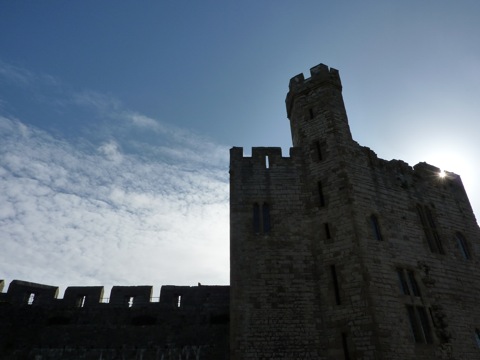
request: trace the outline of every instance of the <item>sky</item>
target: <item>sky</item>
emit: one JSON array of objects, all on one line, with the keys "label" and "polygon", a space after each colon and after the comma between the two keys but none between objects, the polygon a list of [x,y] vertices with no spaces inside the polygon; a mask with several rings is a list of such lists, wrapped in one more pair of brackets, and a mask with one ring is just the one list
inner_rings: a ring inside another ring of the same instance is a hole
[{"label": "sky", "polygon": [[424,161],[461,176],[475,213],[480,215],[480,190],[477,186],[480,124],[480,4],[477,0],[375,1],[288,1],[284,0],[122,1],[93,0],[73,1],[0,1],[0,242],[0,278],[8,282],[17,279],[61,287],[60,298],[66,286],[95,285],[154,285],[154,296],[158,296],[161,285],[229,284],[229,215],[228,172],[229,148],[241,145],[248,156],[252,146],[281,146],[286,157],[292,142],[284,104],[290,78],[321,63],[340,70],[344,98],[353,138],[385,159],[401,159],[412,165]]}]

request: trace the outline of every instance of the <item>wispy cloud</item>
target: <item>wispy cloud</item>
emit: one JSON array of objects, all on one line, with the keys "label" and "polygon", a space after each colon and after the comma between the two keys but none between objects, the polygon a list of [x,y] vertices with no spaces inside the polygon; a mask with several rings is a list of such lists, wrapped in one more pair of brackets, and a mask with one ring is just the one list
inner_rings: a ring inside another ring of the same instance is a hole
[{"label": "wispy cloud", "polygon": [[[11,280],[15,278],[62,286],[72,285],[165,284],[228,283],[228,208],[227,149],[185,129],[180,129],[126,108],[113,97],[92,91],[77,92],[71,91],[49,99],[52,103],[89,110],[104,121],[97,126],[89,124],[89,131],[97,136],[79,135],[73,140],[59,132],[50,132],[4,113],[0,115],[0,234],[3,246],[0,256],[0,277]],[[36,82],[55,87],[58,80],[39,77],[25,70],[0,63],[0,76],[7,76],[27,87]],[[141,136],[153,132],[156,140]]]},{"label": "wispy cloud", "polygon": [[30,84],[35,81],[37,77],[31,72],[26,69],[4,62],[0,60],[0,76],[15,83],[20,84],[26,85]]},{"label": "wispy cloud", "polygon": [[120,101],[111,96],[97,92],[93,91],[83,91],[79,92],[75,92],[71,94],[71,99],[72,103],[82,106],[86,106],[95,109],[96,111],[106,115],[117,115],[121,105]]}]

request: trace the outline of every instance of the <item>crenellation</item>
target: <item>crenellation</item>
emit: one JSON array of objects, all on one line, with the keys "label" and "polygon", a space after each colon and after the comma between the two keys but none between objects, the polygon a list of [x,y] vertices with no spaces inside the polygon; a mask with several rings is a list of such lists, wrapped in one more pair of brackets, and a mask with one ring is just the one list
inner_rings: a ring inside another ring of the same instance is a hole
[{"label": "crenellation", "polygon": [[98,306],[98,304],[102,303],[104,290],[104,286],[86,286],[84,287],[77,286],[73,287],[68,287],[65,291],[63,299],[63,303],[68,307],[87,307]]},{"label": "crenellation", "polygon": [[286,167],[290,166],[301,159],[299,149],[290,148],[289,157],[282,157],[282,149],[279,147],[252,147],[252,156],[243,156],[243,148],[239,147],[234,147],[230,150],[231,158],[231,164],[240,165],[245,168],[250,167],[258,171],[261,169],[266,169]]},{"label": "crenellation", "polygon": [[[460,358],[471,358],[471,348],[475,345],[464,337],[449,337],[441,328],[437,339],[430,332],[412,339],[412,326],[435,326],[428,318],[429,308],[443,306],[445,327],[473,334],[474,322],[468,309],[475,309],[474,300],[480,298],[478,269],[479,261],[470,252],[478,254],[480,233],[459,175],[449,172],[441,174],[439,168],[422,162],[412,167],[402,160],[382,160],[370,149],[352,140],[341,93],[341,82],[337,71],[322,64],[311,69],[311,77],[306,80],[302,73],[291,79],[286,103],[294,147],[300,156],[293,171],[278,171],[273,182],[271,172],[243,167],[232,157],[231,166],[237,170],[231,173],[231,337],[232,359],[275,358],[304,358],[302,352],[287,340],[278,341],[280,326],[287,326],[290,339],[302,338],[307,345],[302,349],[320,359],[349,358],[428,359],[445,353],[444,349],[455,349]],[[274,226],[266,241],[256,236],[248,225],[251,220],[250,202],[263,194],[277,211],[271,213]],[[271,303],[275,293],[275,309],[287,309],[299,295],[303,299],[295,303],[295,318],[284,315],[285,322],[281,324],[265,323],[257,320],[273,315]],[[403,294],[398,286],[397,269],[407,269],[410,277],[416,277],[422,294]],[[295,319],[302,319],[305,334],[293,326]],[[428,276],[421,276],[423,269],[418,267],[419,261],[428,265]],[[318,318],[322,323],[320,339],[312,335],[318,327]],[[468,296],[460,296],[467,283],[471,292]],[[463,234],[463,246],[456,238],[457,233]],[[276,191],[282,184],[289,184],[282,192]],[[424,213],[424,222],[419,216],[419,208]],[[280,356],[274,349],[286,349]],[[257,282],[259,276],[269,282]],[[256,356],[250,356],[254,348]]]},{"label": "crenellation", "polygon": [[477,305],[480,298],[480,231],[459,175],[423,162],[412,167],[402,160],[383,160],[372,150],[352,140],[342,96],[342,87],[338,71],[321,64],[310,69],[310,79],[301,74],[290,80],[286,103],[294,145],[285,158],[280,147],[253,147],[250,156],[244,156],[242,147],[233,147],[230,152],[230,286],[162,286],[159,298],[154,297],[152,286],[113,286],[109,298],[103,298],[103,286],[67,287],[63,300],[58,298],[58,287],[13,280],[6,293],[0,292],[0,351],[6,360],[29,358],[70,359],[222,359],[243,360],[266,359],[389,359],[393,360],[418,359],[477,359],[480,352],[480,312]]},{"label": "crenellation", "polygon": [[323,64],[320,64],[310,69],[310,77],[305,79],[304,75],[302,74],[297,75],[290,80],[289,85],[289,92],[286,99],[287,117],[291,118],[294,102],[303,97],[309,92],[318,87],[332,86],[341,92],[342,86],[338,70],[329,67]]},{"label": "crenellation", "polygon": [[31,305],[35,306],[48,305],[54,302],[58,295],[59,289],[58,287],[17,280],[13,280],[9,285],[7,294],[8,296],[8,301],[14,303],[21,305]]},{"label": "crenellation", "polygon": [[[193,286],[181,286],[165,285],[161,287],[160,296],[157,298],[153,297],[153,286],[112,286],[109,298],[104,298],[104,286],[79,286],[67,287],[63,298],[58,298],[58,287],[16,280],[12,280],[6,293],[0,293],[6,303],[16,306],[35,305],[35,307],[64,308],[84,308],[99,307],[103,309],[110,308],[126,308],[148,306],[160,307],[170,309],[178,307],[178,296],[182,296],[181,307],[192,309],[212,308],[228,306],[229,287],[205,285]],[[32,303],[28,305],[29,294],[35,294]]]},{"label": "crenellation", "polygon": [[131,307],[143,306],[151,302],[153,286],[113,286],[111,291],[109,303],[113,306],[126,307],[124,306]]}]

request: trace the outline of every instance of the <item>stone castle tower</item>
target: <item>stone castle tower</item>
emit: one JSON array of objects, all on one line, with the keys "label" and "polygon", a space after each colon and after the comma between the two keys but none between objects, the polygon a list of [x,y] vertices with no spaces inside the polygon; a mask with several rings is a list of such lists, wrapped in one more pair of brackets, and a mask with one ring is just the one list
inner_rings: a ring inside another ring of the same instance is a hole
[{"label": "stone castle tower", "polygon": [[4,280],[0,280],[0,359],[166,360],[257,360],[296,359],[335,360],[480,359],[480,232],[459,175],[448,173],[441,178],[439,168],[423,163],[411,167],[403,161],[378,159],[374,152],[352,140],[342,96],[342,86],[337,70],[320,65],[311,69],[311,78],[299,75],[291,79],[286,102],[293,141],[289,156],[283,157],[280,148],[253,148],[251,157],[244,157],[242,148],[232,148],[230,170],[231,286],[164,286],[154,302],[152,286],[114,286],[106,300],[103,287],[68,287],[62,298],[58,298],[58,287],[13,280],[3,293]]},{"label": "stone castle tower", "polygon": [[293,142],[289,157],[283,157],[280,148],[252,148],[252,157],[244,157],[242,148],[232,148],[230,168],[231,275],[230,310],[230,351],[232,360],[269,359],[480,359],[480,265],[480,232],[460,177],[452,172],[441,177],[439,168],[423,163],[411,167],[403,161],[378,159],[374,152],[352,140],[342,96],[342,87],[338,71],[321,64],[311,69],[311,77],[306,79],[300,74],[291,79],[286,104]]}]

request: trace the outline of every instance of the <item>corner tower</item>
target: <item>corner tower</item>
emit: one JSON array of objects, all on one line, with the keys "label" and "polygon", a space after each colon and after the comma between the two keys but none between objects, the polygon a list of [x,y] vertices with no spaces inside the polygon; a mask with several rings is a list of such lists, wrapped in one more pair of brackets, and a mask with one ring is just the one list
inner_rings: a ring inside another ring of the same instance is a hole
[{"label": "corner tower", "polygon": [[291,79],[286,102],[294,146],[287,157],[282,156],[280,148],[253,148],[251,157],[244,156],[241,148],[231,148],[230,176],[231,292],[230,315],[231,359],[459,359],[478,359],[480,352],[480,314],[477,304],[480,299],[480,232],[459,175],[451,173],[440,179],[438,168],[423,162],[412,167],[400,160],[386,161],[378,158],[374,152],[352,140],[342,96],[342,86],[338,71],[321,64],[311,69],[309,79],[300,74]]},{"label": "corner tower", "polygon": [[342,95],[342,86],[338,70],[330,68],[323,64],[320,64],[310,69],[311,77],[306,79],[302,73],[290,79],[289,90],[286,99],[287,116],[290,120],[293,147],[304,147],[314,152],[318,149],[315,143],[317,141],[324,143],[330,137],[336,142],[348,142],[352,140],[345,108]]},{"label": "corner tower", "polygon": [[[292,78],[287,99],[287,112],[291,125],[293,144],[289,157],[282,157],[279,148],[253,148],[251,157],[244,157],[241,147],[231,149],[230,177],[231,257],[231,347],[232,359],[256,359],[261,358],[284,359],[317,359],[343,356],[348,341],[345,315],[353,307],[346,299],[353,292],[357,295],[361,282],[359,259],[355,252],[355,243],[350,235],[354,232],[349,209],[350,189],[344,158],[354,144],[351,137],[341,91],[342,87],[337,70],[321,65],[311,68],[311,78],[305,79],[302,74]],[[339,283],[346,272],[358,273],[359,280],[349,287],[340,287]],[[342,227],[328,219],[336,216],[344,216]],[[349,260],[336,264],[339,257]]]}]

